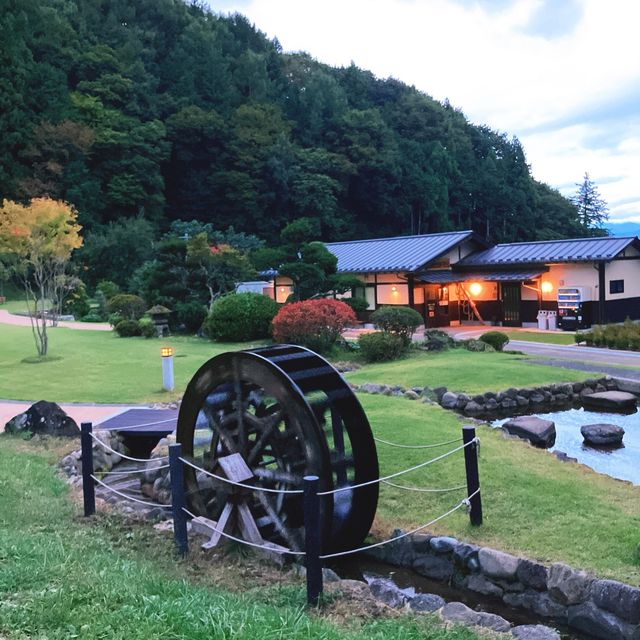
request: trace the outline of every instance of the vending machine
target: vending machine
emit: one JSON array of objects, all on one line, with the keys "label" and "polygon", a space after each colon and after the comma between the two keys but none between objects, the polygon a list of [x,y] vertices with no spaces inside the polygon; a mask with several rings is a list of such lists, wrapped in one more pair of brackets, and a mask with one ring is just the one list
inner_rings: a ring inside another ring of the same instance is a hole
[{"label": "vending machine", "polygon": [[578,286],[564,286],[558,288],[557,296],[558,312],[558,327],[564,330],[574,330],[589,327],[591,322],[587,297],[587,288]]}]

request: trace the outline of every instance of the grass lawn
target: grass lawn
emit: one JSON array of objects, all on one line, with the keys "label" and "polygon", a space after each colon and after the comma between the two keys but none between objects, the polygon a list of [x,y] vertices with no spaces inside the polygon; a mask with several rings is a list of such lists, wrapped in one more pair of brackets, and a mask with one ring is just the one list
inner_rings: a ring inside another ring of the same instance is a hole
[{"label": "grass lawn", "polygon": [[[35,356],[35,348],[30,328],[0,325],[0,398],[22,400],[46,399],[59,402],[88,401],[110,403],[127,403],[171,400],[181,393],[196,370],[208,359],[222,352],[251,346],[247,344],[223,344],[190,337],[174,337],[162,340],[138,338],[119,338],[114,332],[84,331],[58,327],[50,330],[50,356],[63,358],[34,364],[22,362],[25,357]],[[174,347],[174,359],[176,391],[172,394],[162,390],[162,382],[160,346],[168,345]]]},{"label": "grass lawn", "polygon": [[[504,439],[500,431],[480,425],[478,433],[481,439],[480,466],[484,522],[481,527],[471,527],[466,513],[461,510],[436,524],[432,529],[467,540],[545,561],[563,561],[573,566],[640,586],[640,488],[596,473],[584,466],[559,461],[550,453],[530,446],[522,441]],[[400,444],[426,444],[447,441],[461,434],[462,419],[455,414],[433,406],[398,398],[360,394],[359,398],[369,416],[375,435]],[[464,490],[446,494],[428,494],[404,491],[382,484],[376,525],[381,536],[386,537],[393,528],[402,526],[408,529],[425,523],[456,505],[464,495]],[[394,480],[398,484],[428,488],[452,487],[465,483],[463,454],[460,452],[432,465]],[[382,476],[400,470],[450,450],[454,445],[432,450],[407,450],[377,444]]]},{"label": "grass lawn", "polygon": [[521,331],[502,331],[512,340],[519,340],[523,341],[562,345],[571,345],[575,343],[574,332],[544,333]]},{"label": "grass lawn", "polygon": [[248,557],[212,555],[194,549],[186,561],[175,561],[171,535],[155,533],[150,523],[128,524],[118,516],[100,515],[87,521],[79,516],[78,508],[70,501],[67,485],[57,478],[52,465],[61,452],[43,449],[43,443],[25,443],[18,439],[0,435],[0,491],[2,495],[0,523],[0,638],[15,640],[67,640],[71,638],[110,640],[198,640],[223,639],[246,640],[311,640],[472,640],[478,636],[464,628],[445,629],[428,616],[417,618],[404,614],[375,618],[358,609],[357,601],[345,606],[331,600],[321,611],[306,611],[304,588],[300,580]]},{"label": "grass lawn", "polygon": [[368,365],[346,376],[348,380],[360,384],[366,382],[385,384],[397,384],[405,387],[420,386],[438,387],[443,386],[455,391],[461,391],[473,394],[490,390],[495,391],[512,387],[532,386],[557,382],[581,380],[598,374],[532,364],[527,356],[504,353],[476,353],[461,349],[452,349],[444,352],[415,354],[398,361]]}]

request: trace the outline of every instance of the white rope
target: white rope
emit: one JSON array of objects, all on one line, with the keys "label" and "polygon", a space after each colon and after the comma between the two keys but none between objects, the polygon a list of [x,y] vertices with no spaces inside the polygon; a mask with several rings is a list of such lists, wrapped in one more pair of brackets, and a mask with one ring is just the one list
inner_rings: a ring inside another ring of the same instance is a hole
[{"label": "white rope", "polygon": [[479,489],[463,500],[457,505],[445,513],[427,523],[412,530],[399,535],[395,537],[381,542],[375,543],[351,550],[331,554],[321,555],[318,557],[323,560],[334,558],[357,553],[393,542],[414,534],[432,525],[455,512],[464,506],[469,506],[471,497],[472,498],[481,490]]},{"label": "white rope", "polygon": [[109,491],[126,499],[135,502],[148,506],[156,508],[171,509],[171,505],[163,505],[159,503],[154,503],[146,501],[141,500],[132,496],[130,496],[117,490],[98,479],[95,475],[92,474],[91,477],[99,484]]},{"label": "white rope", "polygon": [[461,438],[457,438],[453,440],[445,442],[435,444],[425,445],[404,445],[388,441],[375,437],[374,438],[375,441],[383,444],[398,448],[409,449],[428,449],[435,448],[448,445],[453,444],[462,440]]},{"label": "white rope", "polygon": [[[265,545],[255,543],[233,536],[211,526],[207,524],[207,528],[216,533],[226,538],[239,543],[256,548],[272,552],[283,554],[302,555],[306,555],[304,551],[295,551],[288,549],[280,549]],[[196,518],[196,516],[185,508],[183,506],[182,510],[192,518]]]},{"label": "white rope", "polygon": [[103,477],[107,475],[126,475],[138,473],[143,473],[149,471],[153,471],[165,469],[170,468],[170,465],[166,464],[167,465],[155,466],[148,469],[144,468],[127,470],[121,471],[107,471],[103,472]]},{"label": "white rope", "polygon": [[442,493],[451,492],[459,490],[466,488],[466,484],[464,485],[460,485],[455,487],[439,489],[440,488],[423,488],[400,485],[384,480],[383,483],[392,487],[404,490],[417,492],[430,493]]},{"label": "white rope", "polygon": [[352,490],[378,483],[381,483],[394,478],[427,466],[445,458],[479,441],[477,437],[466,443],[446,453],[424,462],[409,468],[384,477],[364,482],[356,485],[340,487],[332,490],[318,493],[319,496],[324,496]]},{"label": "white rope", "polygon": [[95,425],[95,428],[104,430],[117,432],[131,430],[149,426],[153,426],[170,422],[177,422],[177,417],[167,419],[153,422],[145,423],[140,424],[121,427],[110,427],[106,428],[99,425]]},{"label": "white rope", "polygon": [[180,457],[179,460],[196,470],[201,472],[210,477],[232,485],[258,491],[280,494],[300,494],[304,493],[304,490],[283,490],[267,488],[233,481],[227,478],[212,473],[192,463],[184,458]]},{"label": "white rope", "polygon": [[95,442],[96,442],[106,450],[118,455],[124,459],[135,462],[140,462],[147,463],[152,460],[156,460],[163,461],[168,460],[168,456],[164,456],[155,458],[149,458],[145,459],[132,457],[114,450],[108,445],[101,441],[94,433],[90,433],[90,435]]}]

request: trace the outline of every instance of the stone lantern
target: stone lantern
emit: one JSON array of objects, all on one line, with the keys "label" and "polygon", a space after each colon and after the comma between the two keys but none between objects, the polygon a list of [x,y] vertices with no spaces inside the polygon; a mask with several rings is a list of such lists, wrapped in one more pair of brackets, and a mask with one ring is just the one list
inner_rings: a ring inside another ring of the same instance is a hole
[{"label": "stone lantern", "polygon": [[156,329],[158,337],[163,337],[170,334],[169,325],[169,317],[171,310],[164,306],[160,305],[155,305],[146,312],[150,317]]}]

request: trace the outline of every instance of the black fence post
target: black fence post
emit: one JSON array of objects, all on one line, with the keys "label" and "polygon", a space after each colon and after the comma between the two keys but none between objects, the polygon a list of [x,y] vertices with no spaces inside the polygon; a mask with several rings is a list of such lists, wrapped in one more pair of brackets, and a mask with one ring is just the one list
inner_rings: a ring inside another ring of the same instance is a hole
[{"label": "black fence post", "polygon": [[321,542],[320,519],[320,499],[318,495],[319,481],[318,476],[304,476],[304,513],[307,593],[307,603],[312,606],[318,606],[323,589],[322,562],[320,558]]},{"label": "black fence post", "polygon": [[94,473],[93,456],[92,427],[92,422],[83,422],[81,425],[81,453],[84,514],[85,518],[95,513],[95,488],[94,481],[92,477]]},{"label": "black fence post", "polygon": [[466,446],[464,450],[465,463],[467,487],[467,495],[472,496],[470,499],[470,521],[472,525],[477,526],[482,524],[483,519],[479,477],[478,460],[478,442],[473,442],[476,437],[475,427],[471,426],[464,426],[462,430],[463,432],[463,442]]},{"label": "black fence post", "polygon": [[183,465],[181,460],[182,452],[182,447],[180,443],[176,443],[169,446],[169,460],[171,483],[172,509],[173,519],[174,538],[177,550],[180,555],[185,556],[188,551],[187,520],[187,515],[184,510],[185,506],[184,476]]}]

